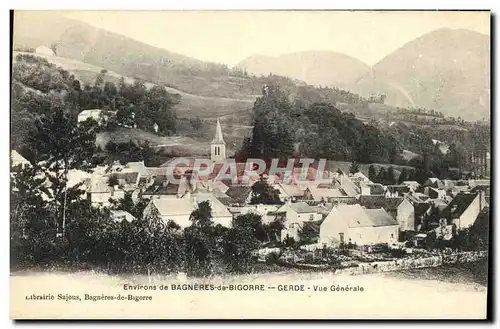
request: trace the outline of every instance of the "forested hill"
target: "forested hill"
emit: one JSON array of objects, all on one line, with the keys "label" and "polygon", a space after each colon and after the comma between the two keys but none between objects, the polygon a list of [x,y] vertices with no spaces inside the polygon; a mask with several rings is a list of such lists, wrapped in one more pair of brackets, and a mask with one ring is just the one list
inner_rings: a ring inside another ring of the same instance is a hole
[{"label": "forested hill", "polygon": [[172,107],[179,102],[179,96],[168,93],[165,88],[157,86],[147,89],[142,82],[137,81],[133,84],[127,84],[122,78],[117,85],[111,82],[104,82],[103,76],[99,74],[93,84],[83,84],[67,71],[53,64],[42,58],[28,54],[18,54],[11,74],[13,78],[11,100],[11,147],[20,150],[27,150],[25,154],[29,152],[31,146],[26,144],[27,138],[33,131],[36,118],[50,114],[57,108],[63,108],[76,122],[79,111],[90,109],[99,109],[116,112],[116,119],[109,122],[107,127],[101,129],[114,129],[119,125],[138,128],[147,131],[153,131],[155,122],[158,127],[158,133],[165,135],[175,134],[176,128],[176,114]]},{"label": "forested hill", "polygon": [[[258,98],[253,107],[254,117],[252,135],[245,141],[239,157],[244,158],[249,156],[267,159],[274,158],[285,159],[298,156],[364,163],[374,163],[410,165],[420,170],[426,176],[451,177],[449,172],[451,168],[468,168],[470,154],[479,147],[483,149],[489,137],[489,130],[484,126],[476,126],[471,130],[452,130],[455,141],[451,143],[449,152],[443,153],[433,139],[433,130],[422,126],[408,126],[400,124],[384,129],[380,129],[370,124],[366,124],[357,119],[352,113],[342,112],[329,103],[316,103],[309,105],[291,103],[288,95],[275,86],[269,86],[263,89],[262,97]],[[409,161],[402,156],[403,150],[411,151],[421,155]]]}]

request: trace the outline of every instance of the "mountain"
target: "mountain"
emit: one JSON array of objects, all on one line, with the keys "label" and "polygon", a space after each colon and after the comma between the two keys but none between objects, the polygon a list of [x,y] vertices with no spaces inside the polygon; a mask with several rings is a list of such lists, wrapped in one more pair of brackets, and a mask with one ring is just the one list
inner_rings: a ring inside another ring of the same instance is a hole
[{"label": "mountain", "polygon": [[380,62],[373,66],[371,71],[354,84],[350,89],[364,96],[372,94],[387,94],[386,103],[403,107],[422,107],[441,111],[444,115],[473,120],[489,117],[490,107],[490,37],[477,32],[461,29],[440,29],[424,35],[404,45],[384,58]]},{"label": "mountain", "polygon": [[[127,37],[98,28],[80,21],[68,18],[59,12],[16,11],[14,15],[14,47],[28,47],[35,48],[40,45],[49,46],[54,43],[57,45],[57,55],[83,61],[88,63],[113,69],[119,66],[122,62],[135,61],[140,65],[158,62],[166,66],[180,65],[187,67],[202,68],[209,64],[202,61],[139,42]],[[110,56],[110,54],[119,54],[120,56]]]},{"label": "mountain", "polygon": [[267,75],[271,73],[301,80],[309,84],[314,85],[343,87],[354,82],[362,76],[369,72],[370,69],[368,65],[352,57],[339,53],[328,51],[305,51],[286,54],[276,57],[258,55],[249,57],[240,62],[237,67],[245,70],[256,75]]}]

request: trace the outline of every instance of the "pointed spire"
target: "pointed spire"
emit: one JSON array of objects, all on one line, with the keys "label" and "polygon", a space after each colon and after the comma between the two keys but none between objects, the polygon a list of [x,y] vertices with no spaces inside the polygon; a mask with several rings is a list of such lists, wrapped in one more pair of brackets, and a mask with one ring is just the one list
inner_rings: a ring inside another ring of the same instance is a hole
[{"label": "pointed spire", "polygon": [[216,130],[215,137],[212,142],[212,144],[217,144],[215,143],[221,144],[225,144],[223,137],[221,128],[220,123],[218,117],[217,119]]}]

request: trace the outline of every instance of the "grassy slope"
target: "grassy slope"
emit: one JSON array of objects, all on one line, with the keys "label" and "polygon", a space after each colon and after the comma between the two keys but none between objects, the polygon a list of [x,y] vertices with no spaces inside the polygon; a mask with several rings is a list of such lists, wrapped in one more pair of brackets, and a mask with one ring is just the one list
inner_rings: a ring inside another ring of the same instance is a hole
[{"label": "grassy slope", "polygon": [[[211,118],[230,115],[241,112],[245,112],[251,108],[257,96],[248,96],[238,99],[219,97],[215,97],[201,96],[187,93],[167,86],[167,91],[181,95],[181,102],[177,105],[176,109],[180,117],[193,117],[198,116],[201,118]],[[82,82],[93,84],[100,73],[104,68],[63,57],[34,54],[40,57],[45,58],[56,65],[61,67],[71,72]],[[116,84],[122,76],[112,71],[108,70],[105,76],[105,81],[109,81]],[[128,77],[123,77],[127,83],[133,83],[135,79]],[[152,87],[154,83],[144,83],[148,88]],[[14,51],[14,58],[18,54]]]}]

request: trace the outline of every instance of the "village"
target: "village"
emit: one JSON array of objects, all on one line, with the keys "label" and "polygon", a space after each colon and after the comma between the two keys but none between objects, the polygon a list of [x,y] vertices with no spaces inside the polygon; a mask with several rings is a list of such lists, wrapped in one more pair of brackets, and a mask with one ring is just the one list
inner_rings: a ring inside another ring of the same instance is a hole
[{"label": "village", "polygon": [[[415,181],[404,181],[396,185],[384,185],[372,182],[366,175],[359,171],[353,172],[340,168],[328,168],[318,175],[317,168],[309,167],[307,171],[296,168],[276,174],[263,174],[257,177],[245,177],[245,163],[235,163],[239,173],[236,181],[217,179],[226,160],[226,147],[220,123],[217,119],[215,136],[211,143],[210,157],[204,160],[212,164],[211,174],[203,176],[197,175],[194,181],[194,158],[188,158],[189,164],[177,165],[175,157],[158,167],[146,167],[144,162],[114,163],[108,166],[96,167],[90,171],[72,170],[68,172],[68,187],[77,186],[83,191],[82,196],[91,202],[92,206],[99,208],[107,207],[129,195],[134,203],[145,200],[144,217],[154,210],[166,224],[171,220],[181,228],[191,226],[191,216],[201,202],[209,202],[213,224],[229,228],[238,216],[248,214],[258,215],[264,224],[281,223],[281,230],[256,252],[260,261],[268,259],[270,254],[293,263],[307,262],[303,255],[312,252],[312,261],[328,257],[323,250],[352,250],[347,255],[359,254],[357,259],[370,261],[380,259],[377,255],[393,251],[388,259],[394,259],[394,250],[404,251],[404,255],[429,252],[429,243],[452,241],[460,230],[469,229],[480,217],[489,214],[490,184],[489,179],[444,180],[430,178],[422,184]],[[253,187],[258,182],[267,186],[278,195],[276,199],[255,201]],[[137,218],[125,210],[110,210],[111,218],[118,222],[125,221],[132,222]],[[17,152],[12,150],[12,168],[24,168],[33,165]],[[300,245],[299,252],[287,253],[283,247],[295,246]],[[180,178],[175,182],[169,181],[168,170]],[[79,121],[85,121],[90,117],[84,110]]]}]

